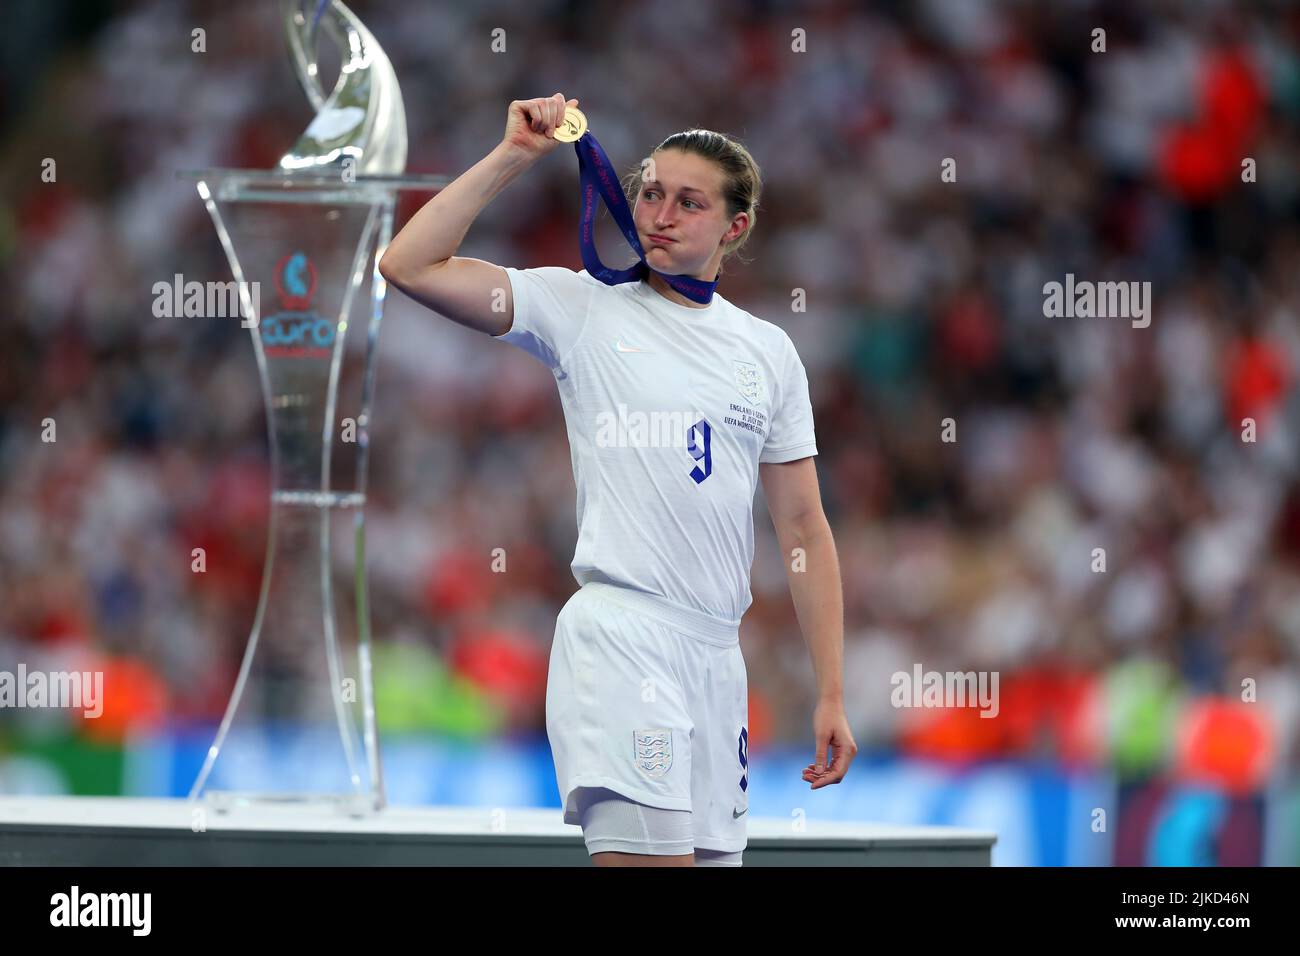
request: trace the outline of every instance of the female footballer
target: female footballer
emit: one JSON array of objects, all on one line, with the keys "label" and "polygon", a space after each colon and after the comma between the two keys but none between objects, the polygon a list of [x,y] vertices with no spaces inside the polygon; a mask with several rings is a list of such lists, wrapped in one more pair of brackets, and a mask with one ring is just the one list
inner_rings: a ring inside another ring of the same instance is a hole
[{"label": "female footballer", "polygon": [[509,103],[504,138],[490,153],[425,204],[392,241],[378,266],[385,280],[444,317],[522,348],[550,368],[561,394],[577,491],[578,540],[571,568],[580,587],[558,615],[548,673],[546,721],[566,823],[579,824],[595,865],[739,865],[747,841],[748,779],[747,682],[737,629],[751,601],[754,491],[760,478],[784,557],[797,617],[809,647],[819,695],[813,718],[815,761],[801,774],[813,789],[840,782],[857,751],[844,712],[842,678],[842,596],[836,548],[821,502],[813,457],[817,452],[805,370],[787,333],[717,295],[684,297],[664,276],[716,281],[723,263],[752,233],[761,186],[759,170],[744,146],[719,133],[695,129],[674,134],[658,145],[624,186],[636,190],[632,215],[645,256],[641,278],[611,283],[561,267],[518,269],[455,255],[473,220],[498,193],[559,143],[554,133],[575,101],[557,95]]}]

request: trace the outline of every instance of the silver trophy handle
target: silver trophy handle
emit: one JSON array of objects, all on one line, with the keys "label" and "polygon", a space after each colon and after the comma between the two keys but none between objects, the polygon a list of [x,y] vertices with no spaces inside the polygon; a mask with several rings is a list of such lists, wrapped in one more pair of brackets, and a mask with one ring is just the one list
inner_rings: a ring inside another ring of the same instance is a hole
[{"label": "silver trophy handle", "polygon": [[[347,6],[338,0],[319,3],[314,0],[280,0],[290,53],[301,85],[317,113],[311,124],[278,163],[284,172],[321,172],[343,168],[350,161],[355,175],[397,175],[405,170],[407,143],[404,107],[396,75],[388,58],[372,34]],[[342,61],[338,80],[328,97],[321,85],[315,43],[317,31],[327,34],[338,47]]]}]

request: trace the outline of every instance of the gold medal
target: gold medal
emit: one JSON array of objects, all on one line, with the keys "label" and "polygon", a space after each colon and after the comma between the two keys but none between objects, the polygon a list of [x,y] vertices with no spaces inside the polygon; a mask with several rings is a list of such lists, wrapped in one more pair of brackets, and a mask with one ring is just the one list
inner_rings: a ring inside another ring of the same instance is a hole
[{"label": "gold medal", "polygon": [[564,118],[563,122],[554,129],[554,138],[560,142],[569,143],[575,142],[587,132],[588,124],[585,115],[578,109],[574,107],[566,107]]}]

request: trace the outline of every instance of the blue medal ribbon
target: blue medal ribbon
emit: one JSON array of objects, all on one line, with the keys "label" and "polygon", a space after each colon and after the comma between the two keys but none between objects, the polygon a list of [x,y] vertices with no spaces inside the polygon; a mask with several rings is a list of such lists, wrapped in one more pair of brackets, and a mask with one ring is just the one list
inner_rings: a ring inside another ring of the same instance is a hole
[{"label": "blue medal ribbon", "polygon": [[[669,275],[649,266],[620,182],[604,150],[590,132],[586,132],[573,144],[578,157],[582,196],[582,213],[580,225],[580,247],[583,264],[590,275],[609,286],[644,279],[650,271],[660,275],[670,287],[692,301],[707,305],[711,301],[718,279],[707,281],[688,275]],[[639,262],[625,269],[616,270],[605,267],[597,253],[594,241],[594,226],[598,198],[603,199],[618,227],[638,257]]]}]

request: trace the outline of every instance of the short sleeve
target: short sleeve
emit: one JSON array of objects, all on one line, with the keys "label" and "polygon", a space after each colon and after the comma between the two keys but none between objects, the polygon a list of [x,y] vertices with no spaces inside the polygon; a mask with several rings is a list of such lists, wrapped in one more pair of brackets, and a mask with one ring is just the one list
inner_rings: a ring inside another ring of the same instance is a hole
[{"label": "short sleeve", "polygon": [[584,273],[578,273],[562,267],[544,267],[529,269],[505,268],[511,285],[513,306],[513,321],[510,330],[495,338],[515,345],[536,358],[553,370],[559,367],[580,335],[588,318],[596,281]]},{"label": "short sleeve", "polygon": [[782,334],[785,352],[784,373],[779,392],[779,407],[774,410],[771,426],[759,459],[760,463],[778,463],[792,461],[817,454],[813,416],[806,371],[788,335]]}]

